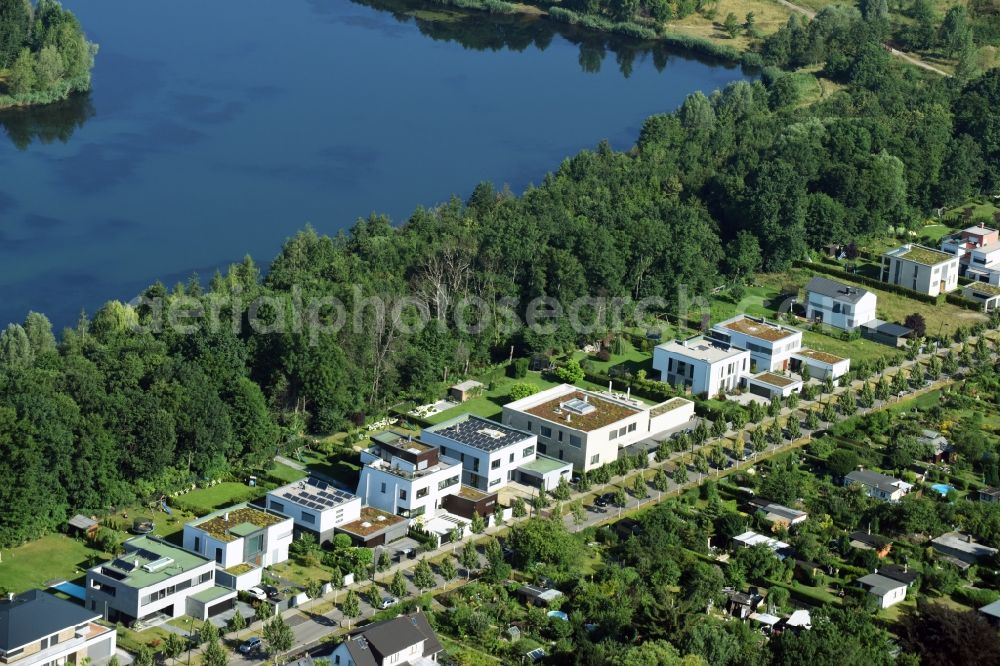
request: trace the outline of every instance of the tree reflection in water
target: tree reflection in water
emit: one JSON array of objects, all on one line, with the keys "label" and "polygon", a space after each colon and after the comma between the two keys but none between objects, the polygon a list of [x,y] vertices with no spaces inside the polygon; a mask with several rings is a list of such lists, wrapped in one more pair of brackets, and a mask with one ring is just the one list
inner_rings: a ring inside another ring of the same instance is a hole
[{"label": "tree reflection in water", "polygon": [[75,94],[63,101],[45,105],[0,111],[0,125],[12,143],[20,150],[25,150],[35,141],[47,144],[57,141],[66,143],[77,129],[81,127],[96,114],[89,93]]}]

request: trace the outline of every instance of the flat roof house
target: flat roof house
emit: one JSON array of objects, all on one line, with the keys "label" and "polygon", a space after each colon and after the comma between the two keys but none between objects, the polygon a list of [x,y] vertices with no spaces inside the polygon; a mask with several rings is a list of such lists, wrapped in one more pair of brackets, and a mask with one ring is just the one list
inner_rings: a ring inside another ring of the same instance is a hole
[{"label": "flat roof house", "polygon": [[407,535],[409,529],[407,520],[399,516],[367,506],[362,508],[358,520],[338,526],[335,531],[349,535],[354,545],[372,548],[383,545]]},{"label": "flat roof house", "polygon": [[776,554],[783,558],[790,548],[790,545],[781,541],[753,531],[748,531],[732,538],[732,549],[741,548],[751,548],[755,546],[762,545],[766,546]]},{"label": "flat roof house", "polygon": [[976,542],[971,535],[953,531],[941,535],[931,541],[932,548],[958,566],[963,569],[976,564],[982,560],[996,555],[997,549]]},{"label": "flat roof house", "polygon": [[86,658],[95,666],[105,663],[115,654],[117,632],[112,628],[97,624],[100,614],[40,590],[30,590],[18,595],[11,595],[0,601],[0,663],[22,666],[62,666],[67,663],[81,664]]},{"label": "flat roof house", "polygon": [[845,475],[844,485],[858,484],[864,488],[869,497],[891,502],[897,502],[912,489],[913,485],[896,478],[867,470],[857,470]]},{"label": "flat roof house", "polygon": [[190,597],[215,589],[214,577],[216,566],[214,561],[152,537],[142,535],[123,542],[124,554],[89,570],[86,577],[86,606],[110,621],[130,624],[137,620],[148,620],[160,617],[172,618],[187,614],[203,618],[231,608],[237,591],[219,588],[209,607],[191,608]]},{"label": "flat roof house", "polygon": [[808,518],[808,513],[775,503],[760,499],[751,499],[749,503],[764,520],[773,526],[788,528],[805,522]]},{"label": "flat roof house", "polygon": [[806,317],[811,321],[822,323],[842,330],[851,331],[862,324],[875,318],[877,298],[875,294],[859,287],[848,285],[823,277],[813,277],[805,287]]},{"label": "flat roof house", "polygon": [[811,377],[819,379],[831,378],[836,379],[848,373],[850,369],[850,359],[837,356],[829,353],[803,348],[792,355],[791,367],[793,371],[802,373],[802,367],[807,365]]},{"label": "flat roof house", "polygon": [[750,372],[750,352],[700,335],[684,340],[675,340],[656,346],[653,351],[653,368],[660,372],[661,381],[690,390],[695,395],[713,397],[736,390],[740,386],[741,378]]},{"label": "flat roof house", "polygon": [[906,244],[882,254],[881,281],[933,296],[952,291],[958,288],[959,261],[957,257],[941,251],[914,244]]},{"label": "flat roof house", "polygon": [[442,507],[444,496],[459,492],[463,470],[459,460],[442,455],[439,447],[405,434],[396,432],[386,432],[371,437],[372,445],[361,453],[362,468],[357,492],[365,504],[408,519],[423,517],[427,519],[434,518]]},{"label": "flat roof house", "polygon": [[692,420],[695,404],[682,398],[675,398],[652,407],[629,397],[583,390],[568,384],[563,384],[507,404],[503,408],[503,421],[505,425],[537,435],[537,452],[572,464],[578,471],[590,470],[617,459],[619,450],[648,437],[651,433],[660,433]]},{"label": "flat roof house", "polygon": [[355,520],[359,517],[362,503],[361,498],[310,476],[267,493],[266,504],[268,510],[293,519],[295,529],[300,532],[304,531],[315,535],[319,543],[325,543],[331,539],[337,526]]},{"label": "flat roof house", "polygon": [[[521,469],[537,460],[537,435],[471,414],[464,414],[457,417],[424,429],[420,435],[421,441],[440,447],[441,455],[460,460],[463,468],[463,484],[484,491],[496,491],[512,481],[522,481]],[[573,466],[567,462],[552,461],[558,466],[558,473],[545,475],[545,487],[548,491],[558,485],[559,479],[564,478],[569,481]],[[531,475],[532,483],[537,479],[537,475]],[[533,472],[537,465],[531,468]]]},{"label": "flat roof house", "polygon": [[858,579],[857,584],[878,600],[879,608],[886,609],[904,600],[908,587],[905,583],[893,579],[877,573],[873,573]]},{"label": "flat roof house", "polygon": [[793,393],[801,391],[803,384],[802,380],[797,378],[772,372],[763,372],[757,375],[746,378],[747,389],[752,394],[761,396],[769,400],[775,397],[782,398],[787,397]]},{"label": "flat roof house", "polygon": [[969,300],[980,304],[981,308],[984,312],[990,312],[1000,307],[1000,286],[995,285],[982,282],[974,282],[963,287],[962,290],[963,297]]},{"label": "flat roof house", "polygon": [[260,584],[263,568],[288,560],[288,550],[293,538],[294,524],[292,518],[243,503],[207,515],[189,523],[184,526],[182,543],[185,549],[214,560],[218,567],[216,579],[221,585],[238,590],[245,590]]},{"label": "flat roof house", "polygon": [[770,322],[763,318],[752,317],[745,315],[739,315],[714,325],[709,332],[709,337],[737,348],[750,351],[751,370],[755,372],[768,371],[788,371],[792,354],[802,348],[802,332],[793,328]]},{"label": "flat roof house", "polygon": [[425,614],[418,612],[371,624],[351,632],[328,658],[332,666],[428,666],[438,663],[438,657],[443,651],[443,647],[431,628]]},{"label": "flat roof house", "polygon": [[914,332],[912,329],[896,323],[883,321],[878,319],[874,319],[861,325],[862,336],[867,339],[896,348],[905,346],[912,337]]},{"label": "flat roof house", "polygon": [[958,258],[961,274],[973,280],[994,285],[1000,284],[1000,231],[980,224],[965,229],[958,233],[941,238],[940,250]]}]

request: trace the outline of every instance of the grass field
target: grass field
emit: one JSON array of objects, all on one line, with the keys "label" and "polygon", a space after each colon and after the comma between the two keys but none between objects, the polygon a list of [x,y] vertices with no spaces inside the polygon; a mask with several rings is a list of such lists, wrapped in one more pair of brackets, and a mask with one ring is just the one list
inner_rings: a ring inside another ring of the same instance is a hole
[{"label": "grass field", "polygon": [[305,473],[299,470],[280,463],[275,463],[269,472],[274,477],[286,483],[290,483],[305,477]]},{"label": "grass field", "polygon": [[746,50],[755,39],[747,35],[745,30],[741,29],[735,37],[730,37],[721,26],[729,13],[734,13],[742,26],[748,13],[753,12],[755,29],[759,35],[763,37],[774,33],[786,23],[792,10],[770,0],[719,0],[714,4],[715,12],[714,18],[710,19],[698,13],[694,13],[680,20],[668,22],[667,27],[673,32],[710,40],[737,49]]},{"label": "grass field", "polygon": [[542,390],[556,385],[556,383],[543,378],[540,372],[529,371],[526,377],[519,379],[504,377],[496,381],[492,390],[486,390],[479,396],[430,417],[426,420],[434,424],[442,422],[468,412],[486,418],[498,418],[502,411],[502,406],[506,401],[512,385],[516,383],[526,383],[531,384]]},{"label": "grass field", "polygon": [[83,542],[61,534],[51,534],[17,548],[2,551],[2,562],[0,562],[0,587],[7,591],[18,593],[33,588],[44,588],[48,582],[64,580],[74,580],[84,575],[87,568],[93,563],[110,558],[108,554],[92,548]]},{"label": "grass field", "polygon": [[198,489],[175,498],[176,505],[189,509],[200,516],[224,507],[234,504],[251,500],[261,496],[264,491],[259,487],[251,487],[241,482],[223,482],[211,487]]}]

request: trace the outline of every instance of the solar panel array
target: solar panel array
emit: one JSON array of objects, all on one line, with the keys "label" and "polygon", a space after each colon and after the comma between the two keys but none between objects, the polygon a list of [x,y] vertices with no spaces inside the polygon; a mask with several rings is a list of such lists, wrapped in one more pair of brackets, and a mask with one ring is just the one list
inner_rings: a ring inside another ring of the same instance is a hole
[{"label": "solar panel array", "polygon": [[526,434],[489,420],[471,417],[448,427],[434,431],[439,435],[481,450],[489,452],[497,451],[527,438]]},{"label": "solar panel array", "polygon": [[283,492],[284,497],[304,507],[315,510],[322,510],[338,506],[354,498],[353,494],[335,488],[324,482],[311,478],[305,487],[292,487]]}]

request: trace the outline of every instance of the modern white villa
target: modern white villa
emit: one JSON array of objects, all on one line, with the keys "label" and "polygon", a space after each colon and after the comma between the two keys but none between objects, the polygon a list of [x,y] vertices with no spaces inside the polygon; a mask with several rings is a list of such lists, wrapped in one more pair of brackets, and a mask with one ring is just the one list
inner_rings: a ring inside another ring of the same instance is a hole
[{"label": "modern white villa", "polygon": [[260,509],[244,503],[209,514],[185,525],[183,532],[183,545],[186,550],[214,560],[218,567],[216,578],[221,585],[243,591],[261,583],[262,568],[288,560],[288,549],[293,540],[294,522],[292,518],[270,511]]},{"label": "modern white villa", "polygon": [[570,463],[579,471],[590,470],[617,459],[619,450],[647,438],[652,434],[666,431],[690,421],[694,413],[694,403],[682,398],[675,398],[655,406],[648,405],[629,396],[584,390],[568,384],[561,384],[503,406],[503,421],[505,425],[537,435],[537,449],[539,453]]},{"label": "modern white villa", "polygon": [[942,251],[958,258],[961,274],[970,279],[980,283],[985,283],[996,286],[1000,285],[1000,230],[980,225],[964,229],[958,233],[943,238],[939,247]]},{"label": "modern white villa", "polygon": [[946,252],[914,244],[906,244],[882,254],[881,280],[914,291],[931,296],[936,296],[958,289],[959,258]]},{"label": "modern white villa", "polygon": [[124,553],[117,558],[94,567],[86,573],[86,607],[112,622],[121,622],[128,625],[137,620],[149,622],[178,617],[185,614],[202,619],[231,608],[236,596],[236,590],[217,587],[215,583],[216,562],[152,537],[140,536],[123,542]]},{"label": "modern white villa", "polygon": [[652,365],[654,369],[660,372],[661,381],[676,387],[682,387],[690,390],[692,394],[711,397],[737,390],[740,386],[742,378],[750,372],[750,352],[716,340],[699,335],[685,340],[674,340],[654,347]]},{"label": "modern white villa", "polygon": [[787,371],[793,354],[802,348],[802,332],[791,327],[769,322],[764,318],[751,317],[746,315],[739,315],[712,326],[708,334],[712,339],[750,352],[751,372],[773,371]]},{"label": "modern white villa", "polygon": [[[420,436],[422,442],[440,447],[441,455],[459,460],[462,465],[463,483],[483,491],[495,491],[512,481],[519,481],[519,468],[537,460],[537,435],[471,414],[464,414],[447,421],[424,429]],[[563,465],[567,482],[572,470],[571,465],[567,463]],[[552,480],[558,484],[558,475]]]},{"label": "modern white villa", "polygon": [[420,517],[425,520],[436,516],[446,496],[460,491],[463,469],[460,460],[442,455],[439,447],[403,434],[389,431],[372,436],[372,445],[361,453],[362,467],[357,493],[365,505],[409,519]]},{"label": "modern white villa", "polygon": [[333,538],[336,527],[359,519],[362,503],[362,499],[348,492],[338,489],[321,480],[311,477],[292,483],[269,492],[266,499],[266,506],[268,510],[293,519],[296,532],[307,532],[316,536],[319,543],[324,543]]},{"label": "modern white villa", "polygon": [[828,325],[842,330],[851,331],[865,323],[876,318],[876,294],[863,289],[818,276],[812,278],[805,288],[805,298],[806,318],[811,321]]}]

